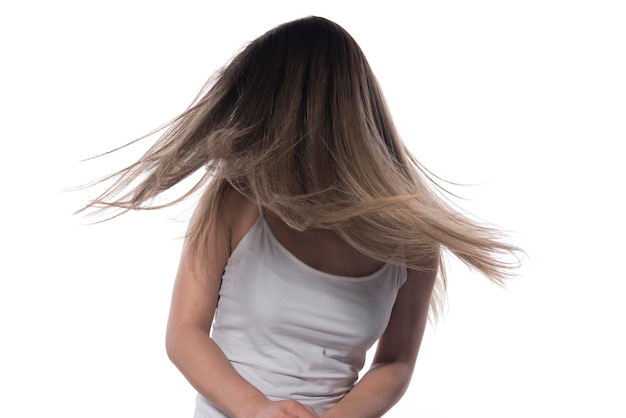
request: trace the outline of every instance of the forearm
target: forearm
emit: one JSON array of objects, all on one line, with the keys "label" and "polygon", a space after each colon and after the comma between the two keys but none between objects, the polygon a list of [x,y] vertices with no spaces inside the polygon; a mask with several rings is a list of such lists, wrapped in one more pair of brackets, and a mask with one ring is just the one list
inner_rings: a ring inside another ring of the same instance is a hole
[{"label": "forearm", "polygon": [[376,418],[380,417],[399,401],[409,385],[413,369],[412,364],[401,362],[378,364],[372,367],[354,387],[337,405],[324,414],[322,418]]},{"label": "forearm", "polygon": [[229,416],[236,418],[245,418],[252,417],[261,406],[269,401],[261,392],[239,375],[214,341],[202,330],[182,330],[169,334],[167,341],[167,351],[171,360],[197,391]]}]

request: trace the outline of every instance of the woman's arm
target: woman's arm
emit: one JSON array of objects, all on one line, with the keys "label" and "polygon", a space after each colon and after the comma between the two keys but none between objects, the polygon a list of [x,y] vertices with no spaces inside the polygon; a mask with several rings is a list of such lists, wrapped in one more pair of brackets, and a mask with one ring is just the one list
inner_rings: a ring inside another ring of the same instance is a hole
[{"label": "woman's arm", "polygon": [[431,297],[437,274],[437,260],[433,260],[431,268],[428,272],[419,272],[409,269],[407,280],[398,293],[388,326],[379,340],[371,368],[347,395],[334,407],[324,414],[322,418],[378,418],[390,409],[403,395],[409,385],[427,321]]},{"label": "woman's arm", "polygon": [[[208,263],[201,263],[211,266],[208,271],[191,258],[190,252],[184,249],[174,287],[167,329],[166,348],[169,357],[196,390],[230,417],[234,418],[296,416],[307,418],[318,417],[310,409],[296,402],[271,402],[257,389],[239,375],[217,345],[209,336],[210,329],[214,316],[222,274],[228,258],[231,245],[231,236],[255,218],[256,206],[235,192],[228,193],[223,204],[220,218],[213,235],[215,239],[209,244]],[[293,415],[281,415],[286,411],[292,411]]]}]

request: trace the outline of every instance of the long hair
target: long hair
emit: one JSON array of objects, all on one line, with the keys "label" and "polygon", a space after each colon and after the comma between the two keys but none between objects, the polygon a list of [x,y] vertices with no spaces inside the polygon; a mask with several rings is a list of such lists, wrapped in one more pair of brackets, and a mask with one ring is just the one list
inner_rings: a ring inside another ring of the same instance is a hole
[{"label": "long hair", "polygon": [[441,249],[445,250],[497,283],[502,283],[516,264],[506,262],[502,255],[514,254],[517,249],[506,241],[497,229],[477,222],[449,203],[441,189],[400,140],[377,81],[360,47],[342,27],[324,18],[308,17],[280,25],[250,43],[209,80],[188,109],[168,124],[164,135],[137,161],[106,179],[114,181],[106,191],[87,205],[87,209],[98,211],[114,208],[123,210],[152,209],[151,200],[201,169],[206,170],[197,184],[181,197],[160,207],[176,203],[198,190],[204,190],[197,210],[189,225],[187,244],[201,258],[225,193],[234,189],[276,214],[289,226],[302,231],[312,228],[331,229],[357,250],[374,259],[419,270],[432,268],[433,260],[439,259],[439,278],[431,304],[436,315],[445,297],[446,278]]}]

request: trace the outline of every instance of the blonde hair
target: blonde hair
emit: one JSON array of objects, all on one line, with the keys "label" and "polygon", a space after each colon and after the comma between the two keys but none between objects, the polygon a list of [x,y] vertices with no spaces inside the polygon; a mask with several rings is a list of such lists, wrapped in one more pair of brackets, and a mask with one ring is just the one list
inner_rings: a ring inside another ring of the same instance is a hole
[{"label": "blonde hair", "polygon": [[307,17],[278,26],[253,41],[210,79],[188,109],[167,125],[168,129],[138,161],[105,179],[114,183],[85,208],[97,211],[108,209],[155,209],[145,204],[203,167],[206,171],[198,182],[180,198],[159,207],[173,204],[204,188],[198,209],[189,226],[187,242],[191,249],[201,256],[225,194],[233,188],[279,216],[289,226],[298,230],[320,228],[333,230],[350,245],[369,257],[419,270],[432,269],[434,259],[439,258],[439,278],[431,304],[433,314],[439,312],[445,295],[446,278],[441,247],[500,285],[518,263],[507,263],[502,256],[515,253],[518,249],[507,242],[497,229],[477,222],[449,204],[442,191],[399,138],[377,81],[362,51],[352,37],[339,25],[319,17]]}]

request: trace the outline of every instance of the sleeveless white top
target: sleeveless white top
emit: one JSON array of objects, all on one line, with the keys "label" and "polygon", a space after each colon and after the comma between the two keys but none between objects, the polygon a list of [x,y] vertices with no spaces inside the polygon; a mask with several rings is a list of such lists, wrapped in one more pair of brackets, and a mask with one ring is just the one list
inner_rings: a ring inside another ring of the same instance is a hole
[{"label": "sleeveless white top", "polygon": [[[386,264],[373,274],[362,277],[343,277],[319,271],[301,261],[284,247],[275,237],[261,212],[257,221],[240,242],[228,260],[222,279],[212,332],[212,337],[240,375],[272,400],[296,400],[311,407],[320,415],[333,406],[353,387],[364,364],[366,352],[382,334],[386,327],[398,292],[407,277],[406,268]],[[228,417],[198,393],[194,418],[223,418]]]}]

